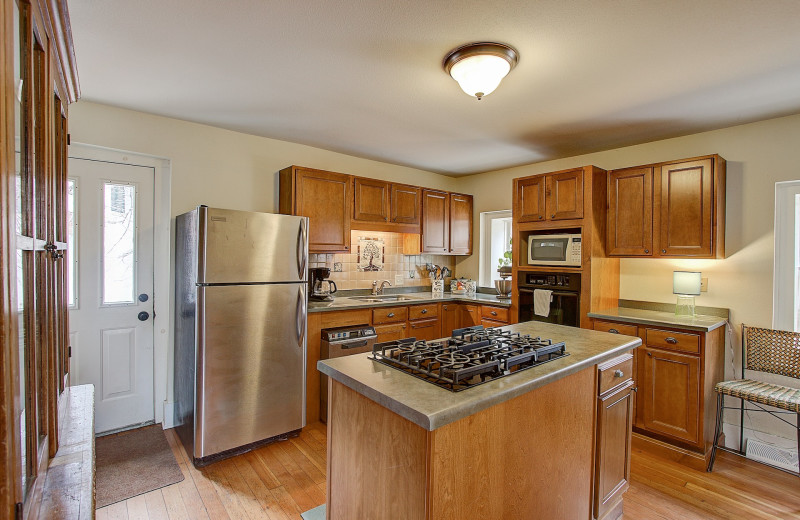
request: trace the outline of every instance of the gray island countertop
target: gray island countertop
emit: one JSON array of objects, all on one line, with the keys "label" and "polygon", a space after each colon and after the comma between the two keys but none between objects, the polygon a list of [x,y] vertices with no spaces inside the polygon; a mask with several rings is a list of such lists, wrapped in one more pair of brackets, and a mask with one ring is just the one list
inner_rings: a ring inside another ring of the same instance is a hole
[{"label": "gray island countertop", "polygon": [[316,365],[320,371],[362,395],[409,420],[426,430],[431,431],[590,367],[606,361],[641,345],[640,338],[537,322],[526,322],[502,327],[504,329],[565,342],[569,355],[460,392],[451,392],[396,369],[371,360],[367,353],[320,361]]}]

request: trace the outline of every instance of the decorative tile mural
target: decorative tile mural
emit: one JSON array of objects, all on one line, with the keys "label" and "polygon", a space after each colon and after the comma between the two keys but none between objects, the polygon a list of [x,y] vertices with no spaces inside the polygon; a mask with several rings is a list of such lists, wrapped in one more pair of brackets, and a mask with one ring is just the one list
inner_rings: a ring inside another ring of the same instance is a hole
[{"label": "decorative tile mural", "polygon": [[375,272],[383,270],[385,259],[385,251],[384,240],[377,238],[373,238],[359,237],[358,241],[357,254],[358,261],[357,266],[358,271]]}]

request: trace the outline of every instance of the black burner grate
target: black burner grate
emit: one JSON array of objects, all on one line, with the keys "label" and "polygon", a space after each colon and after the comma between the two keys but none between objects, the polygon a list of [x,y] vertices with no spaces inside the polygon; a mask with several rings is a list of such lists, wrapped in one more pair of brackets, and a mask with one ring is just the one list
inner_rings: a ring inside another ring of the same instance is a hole
[{"label": "black burner grate", "polygon": [[496,329],[486,329],[479,326],[455,330],[452,338],[430,342],[413,338],[377,343],[373,346],[372,359],[452,391],[456,392],[566,356],[565,343]]}]

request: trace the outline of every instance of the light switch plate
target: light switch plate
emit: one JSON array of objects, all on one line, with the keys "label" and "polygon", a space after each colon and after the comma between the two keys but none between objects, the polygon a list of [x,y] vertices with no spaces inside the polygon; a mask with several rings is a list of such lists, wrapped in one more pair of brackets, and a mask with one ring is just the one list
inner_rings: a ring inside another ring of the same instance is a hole
[{"label": "light switch plate", "polygon": [[708,279],[707,277],[703,277],[702,279],[701,277],[701,292],[707,292],[708,290]]},{"label": "light switch plate", "polygon": [[401,274],[396,274],[395,277],[395,286],[399,286],[403,285],[403,275]]}]

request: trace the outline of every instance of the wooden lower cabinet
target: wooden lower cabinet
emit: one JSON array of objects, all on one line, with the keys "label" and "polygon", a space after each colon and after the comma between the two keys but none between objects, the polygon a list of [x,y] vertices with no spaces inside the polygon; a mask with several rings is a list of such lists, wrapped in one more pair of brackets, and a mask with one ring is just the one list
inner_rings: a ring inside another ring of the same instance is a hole
[{"label": "wooden lower cabinet", "polygon": [[666,435],[694,444],[698,442],[699,400],[699,357],[645,346],[638,356],[643,364],[643,377],[639,393],[643,403],[643,427],[649,431]]},{"label": "wooden lower cabinet", "polygon": [[459,319],[458,328],[468,327],[481,325],[481,313],[479,305],[461,304],[459,311]]},{"label": "wooden lower cabinet", "polygon": [[406,338],[408,329],[406,323],[392,323],[394,324],[376,325],[374,326],[377,336],[377,342],[383,342]]},{"label": "wooden lower cabinet", "polygon": [[442,337],[441,321],[437,318],[431,318],[412,321],[409,321],[409,326],[408,333],[409,337],[414,337],[420,340],[434,340]]},{"label": "wooden lower cabinet", "polygon": [[453,330],[459,328],[459,317],[460,305],[455,303],[442,304],[441,317],[441,327],[442,337],[447,337],[451,336]]}]

